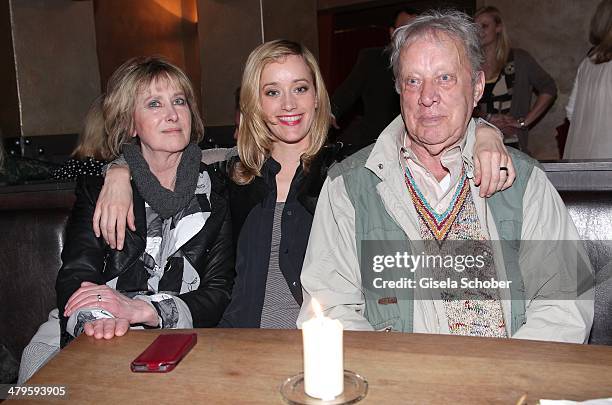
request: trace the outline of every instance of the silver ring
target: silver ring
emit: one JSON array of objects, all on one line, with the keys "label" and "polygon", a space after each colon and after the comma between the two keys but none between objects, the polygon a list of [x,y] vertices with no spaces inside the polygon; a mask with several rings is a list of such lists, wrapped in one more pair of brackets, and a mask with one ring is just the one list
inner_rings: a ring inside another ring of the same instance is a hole
[{"label": "silver ring", "polygon": [[97,298],[98,302],[102,301],[102,296],[99,294],[97,294]]},{"label": "silver ring", "polygon": [[506,171],[507,174],[508,172],[508,168],[504,166],[500,166],[499,170],[502,171]]}]

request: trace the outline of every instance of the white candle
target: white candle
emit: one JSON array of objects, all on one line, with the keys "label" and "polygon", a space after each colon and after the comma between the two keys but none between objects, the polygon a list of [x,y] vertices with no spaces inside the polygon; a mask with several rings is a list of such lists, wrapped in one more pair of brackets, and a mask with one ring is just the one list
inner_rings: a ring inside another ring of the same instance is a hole
[{"label": "white candle", "polygon": [[344,371],[343,366],[343,328],[341,322],[323,316],[320,306],[313,298],[313,308],[317,316],[303,323],[302,327],[304,355],[304,381],[305,393],[310,396],[324,400],[332,400],[343,392]]}]

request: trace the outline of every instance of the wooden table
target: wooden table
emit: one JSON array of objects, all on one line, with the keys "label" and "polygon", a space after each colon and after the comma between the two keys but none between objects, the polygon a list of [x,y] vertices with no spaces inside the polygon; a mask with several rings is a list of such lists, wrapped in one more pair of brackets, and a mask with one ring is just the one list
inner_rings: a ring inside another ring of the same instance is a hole
[{"label": "wooden table", "polygon": [[[529,405],[542,398],[582,400],[612,396],[612,347],[435,335],[367,332],[345,332],[345,368],[361,374],[369,381],[369,391],[363,403],[376,404],[417,403],[493,403],[514,404],[526,393]],[[301,332],[296,330],[198,329],[198,343],[173,372],[162,374],[130,372],[130,362],[151,343],[160,331],[130,331],[126,336],[108,341],[97,341],[82,335],[29,380],[30,384],[55,384],[67,386],[70,401],[77,403],[149,403],[266,404],[283,403],[278,388],[285,379],[302,371],[302,353]]]}]

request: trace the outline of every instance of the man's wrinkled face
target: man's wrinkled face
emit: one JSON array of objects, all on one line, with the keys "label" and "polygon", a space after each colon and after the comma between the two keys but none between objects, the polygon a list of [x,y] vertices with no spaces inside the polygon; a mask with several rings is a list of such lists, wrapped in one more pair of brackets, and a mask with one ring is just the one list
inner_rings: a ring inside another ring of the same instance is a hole
[{"label": "man's wrinkled face", "polygon": [[463,137],[473,110],[481,96],[484,88],[484,75],[480,71],[476,83],[472,85],[471,68],[463,44],[443,33],[427,34],[411,43],[404,46],[400,54],[400,93],[402,114],[413,148],[425,149],[430,156],[436,156]]}]

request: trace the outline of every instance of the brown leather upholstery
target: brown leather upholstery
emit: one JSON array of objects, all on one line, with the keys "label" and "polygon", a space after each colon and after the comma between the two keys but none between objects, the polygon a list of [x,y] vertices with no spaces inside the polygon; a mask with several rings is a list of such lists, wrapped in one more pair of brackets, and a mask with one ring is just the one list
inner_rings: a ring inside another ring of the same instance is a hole
[{"label": "brown leather upholstery", "polygon": [[46,320],[50,310],[56,306],[55,289],[56,274],[61,265],[60,255],[63,245],[63,232],[74,198],[72,185],[65,185],[64,189],[54,190],[32,191],[32,188],[11,193],[0,193],[0,284],[1,288],[0,299],[0,342],[6,345],[16,359],[20,359],[21,353],[42,322]]}]

